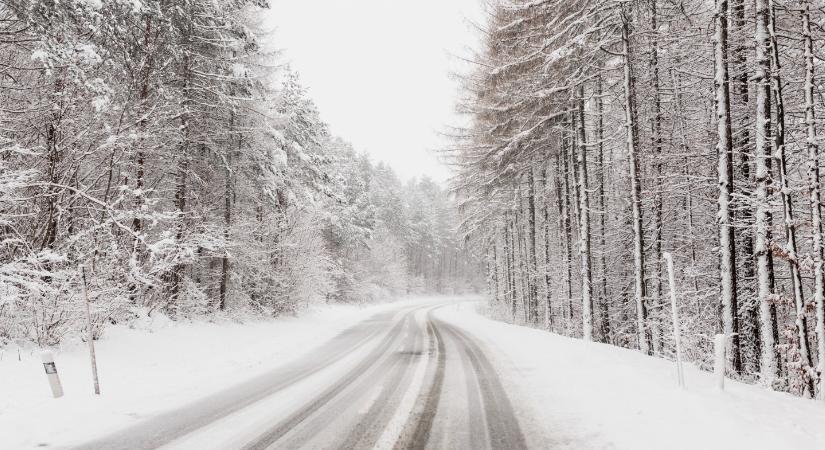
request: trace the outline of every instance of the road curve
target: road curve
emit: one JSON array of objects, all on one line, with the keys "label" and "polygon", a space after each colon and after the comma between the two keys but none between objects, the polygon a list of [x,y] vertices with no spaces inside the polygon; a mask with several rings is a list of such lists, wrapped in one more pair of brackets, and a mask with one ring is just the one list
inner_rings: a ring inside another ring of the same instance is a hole
[{"label": "road curve", "polygon": [[526,449],[525,438],[504,387],[482,346],[473,336],[456,326],[438,319],[436,312],[444,303],[429,303],[406,307],[377,315],[347,330],[303,358],[247,382],[79,447],[83,449],[227,448],[258,449],[441,449]]}]

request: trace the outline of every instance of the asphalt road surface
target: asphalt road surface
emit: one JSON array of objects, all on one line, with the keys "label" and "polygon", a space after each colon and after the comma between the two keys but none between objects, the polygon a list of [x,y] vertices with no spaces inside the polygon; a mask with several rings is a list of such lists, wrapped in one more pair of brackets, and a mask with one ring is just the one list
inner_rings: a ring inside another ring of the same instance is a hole
[{"label": "asphalt road surface", "polygon": [[174,411],[169,412],[80,447],[84,449],[231,448],[246,449],[517,449],[526,447],[524,435],[507,394],[481,345],[475,338],[459,328],[439,320],[433,312],[450,304],[415,305],[379,314],[343,332],[331,341],[283,367]]}]

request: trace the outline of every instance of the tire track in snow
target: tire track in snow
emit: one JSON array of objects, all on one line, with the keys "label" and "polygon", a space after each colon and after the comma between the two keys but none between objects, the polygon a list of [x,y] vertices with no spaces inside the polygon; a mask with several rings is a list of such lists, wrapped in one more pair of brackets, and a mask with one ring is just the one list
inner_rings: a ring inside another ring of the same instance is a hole
[{"label": "tire track in snow", "polygon": [[446,353],[443,339],[439,331],[434,325],[431,311],[427,317],[428,334],[430,338],[430,354],[436,353],[437,357],[433,363],[433,381],[427,394],[421,400],[416,409],[416,418],[408,423],[408,427],[414,427],[411,431],[403,432],[395,447],[397,449],[419,450],[425,448],[428,441],[440,400],[443,386],[446,362]]},{"label": "tire track in snow", "polygon": [[[367,413],[361,417],[359,421],[346,438],[339,446],[340,449],[364,449],[378,446],[386,433],[394,427],[393,421],[396,417],[406,406],[404,400],[409,391],[420,389],[414,384],[417,374],[412,369],[417,365],[425,353],[420,350],[426,339],[422,334],[417,322],[415,323],[412,339],[407,342],[407,348],[393,358],[399,358],[401,362],[393,373],[384,381],[381,395],[373,401]],[[386,416],[386,420],[381,419]]]},{"label": "tire track in snow", "polygon": [[451,336],[461,343],[460,347],[465,353],[470,362],[481,392],[490,448],[497,449],[526,449],[527,445],[511,403],[501,382],[494,368],[474,339],[458,328],[443,321],[437,320],[437,327],[442,327],[447,335]]},{"label": "tire track in snow", "polygon": [[[204,399],[185,408],[161,415],[145,423],[81,448],[156,448],[184,436],[208,436],[207,429],[199,434],[194,432],[289,387],[351,355],[342,376],[334,380],[318,395],[304,395],[304,406],[276,415],[278,422],[271,425],[264,420],[263,434],[258,431],[238,442],[235,448],[255,449],[272,448],[369,448],[424,449],[442,445],[474,448],[526,449],[525,440],[511,404],[495,370],[477,341],[457,327],[433,317],[433,311],[446,305],[442,303],[401,309],[391,314],[380,315],[344,332],[312,354],[244,384]],[[442,443],[430,442],[437,435],[446,438]],[[265,420],[266,408],[259,413]],[[352,353],[363,347],[357,357]],[[452,425],[450,417],[459,419]],[[462,418],[466,412],[469,422]]]},{"label": "tire track in snow", "polygon": [[262,435],[253,443],[242,448],[245,450],[261,450],[270,447],[290,431],[323,407],[357,380],[384,356],[392,346],[400,335],[404,326],[410,319],[408,315],[392,329],[388,335],[377,348],[346,374],[336,383],[330,387],[303,408]]},{"label": "tire track in snow", "polygon": [[416,423],[409,418],[416,416],[416,411],[421,408],[419,399],[423,397],[422,391],[425,386],[428,373],[432,371],[431,366],[437,347],[431,330],[430,315],[432,309],[419,311],[416,315],[417,330],[421,340],[415,344],[422,349],[415,362],[408,369],[411,373],[411,380],[406,384],[407,388],[403,391],[403,396],[395,408],[395,412],[383,427],[383,431],[377,439],[373,441],[373,450],[385,450],[400,446],[406,436],[410,435],[413,431],[408,431],[409,423]]},{"label": "tire track in snow", "polygon": [[403,321],[402,319],[388,333],[384,324],[416,308],[407,308],[400,311],[379,314],[353,327],[343,331],[327,345],[319,347],[319,354],[293,361],[285,366],[261,375],[239,385],[209,396],[178,409],[160,415],[89,443],[83,444],[74,448],[85,450],[128,450],[155,449],[174,441],[291,386],[296,383],[335,364],[384,334],[384,344]]}]

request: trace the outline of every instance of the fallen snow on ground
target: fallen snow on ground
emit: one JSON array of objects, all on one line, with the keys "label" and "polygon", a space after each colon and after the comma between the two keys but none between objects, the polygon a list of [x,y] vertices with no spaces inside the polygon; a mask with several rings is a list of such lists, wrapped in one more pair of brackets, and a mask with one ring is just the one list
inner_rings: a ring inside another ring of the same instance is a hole
[{"label": "fallen snow on ground", "polygon": [[55,351],[55,360],[65,393],[64,398],[52,399],[38,350],[21,350],[19,362],[17,349],[0,349],[0,449],[33,448],[47,441],[50,448],[72,445],[135,423],[139,420],[182,405],[254,377],[307,353],[348,327],[382,310],[396,306],[388,304],[369,307],[345,306],[321,307],[296,317],[238,323],[177,323],[160,316],[137,323],[132,327],[111,327],[96,345],[102,396],[93,396],[88,350],[82,342],[72,342]]},{"label": "fallen snow on ground", "polygon": [[[527,439],[532,448],[585,449],[613,449],[620,450],[703,449],[825,449],[825,404],[768,391],[762,388],[729,381],[724,392],[718,391],[710,374],[686,367],[687,390],[676,387],[674,364],[628,350],[566,338],[542,331],[489,320],[476,312],[477,303],[463,303],[438,309],[436,316],[462,327],[482,341],[508,390]],[[307,353],[350,326],[396,304],[365,308],[334,306],[320,309],[299,317],[247,323],[174,323],[162,318],[134,329],[115,327],[108,330],[104,339],[97,342],[102,392],[100,397],[93,396],[87,349],[82,343],[71,343],[56,351],[56,362],[67,396],[52,400],[38,352],[24,351],[19,362],[15,349],[3,349],[0,361],[0,449],[32,448],[47,441],[51,448],[75,444],[129,425],[252,378]]]},{"label": "fallen snow on ground", "polygon": [[[728,380],[724,392],[717,391],[712,375],[686,366],[686,389],[677,388],[673,363],[624,349],[562,337],[543,331],[490,320],[475,312],[479,305],[463,303],[460,307],[449,307],[439,310],[438,317],[462,327],[484,342],[508,389],[530,443],[540,436],[555,444],[552,448],[657,450],[666,449],[726,449],[770,450],[787,449],[825,449],[825,402],[815,402]],[[525,424],[524,418],[533,417]]]}]

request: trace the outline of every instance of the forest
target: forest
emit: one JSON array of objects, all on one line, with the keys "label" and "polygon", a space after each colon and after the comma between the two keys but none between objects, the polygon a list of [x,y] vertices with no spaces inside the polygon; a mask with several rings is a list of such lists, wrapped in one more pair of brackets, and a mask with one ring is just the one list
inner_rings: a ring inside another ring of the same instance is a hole
[{"label": "forest", "polygon": [[825,101],[825,0],[164,0],[0,0],[0,448],[551,449],[825,449],[825,230],[822,195]]},{"label": "forest", "polygon": [[[510,0],[487,2],[487,22],[481,25],[482,44],[467,56],[472,68],[461,76],[463,91],[457,107],[468,121],[451,131],[455,142],[445,153],[457,171],[452,185],[458,197],[463,229],[484,256],[488,290],[498,314],[513,321],[574,337],[611,344],[668,359],[676,358],[671,313],[677,308],[684,358],[709,371],[712,367],[714,334],[726,334],[728,376],[806,397],[825,397],[825,276],[823,272],[823,245],[820,117],[825,113],[822,79],[825,5],[819,0],[629,0],[610,2],[591,0]],[[671,301],[665,257],[674,257],[676,305]]]},{"label": "forest", "polygon": [[87,327],[81,313],[87,292],[95,335],[103,334],[105,326],[160,312],[178,321],[190,318],[272,316],[295,313],[309,304],[331,302],[364,302],[417,292],[461,292],[481,283],[476,259],[455,230],[458,218],[451,193],[427,176],[401,181],[387,165],[373,161],[330,131],[297,74],[281,58],[277,38],[262,20],[266,0],[4,0],[0,2],[0,346],[15,341],[49,347]]},{"label": "forest", "polygon": [[[280,316],[320,303],[361,303],[417,293],[457,293],[487,289],[494,314],[509,321],[668,359],[676,358],[673,316],[677,316],[685,360],[711,371],[714,335],[726,334],[728,376],[805,397],[825,398],[825,280],[820,157],[825,31],[825,3],[819,0],[620,0],[488,0],[479,30],[480,44],[467,53],[456,110],[464,120],[445,131],[452,143],[440,153],[455,173],[448,188],[425,175],[407,181],[330,131],[299,75],[283,58],[276,33],[263,18],[266,0],[1,0],[0,5],[0,345],[20,341],[47,347],[85,329],[82,307],[89,298],[95,335],[141,316],[162,313],[176,320]],[[667,260],[673,255],[675,291],[668,281]]]}]

